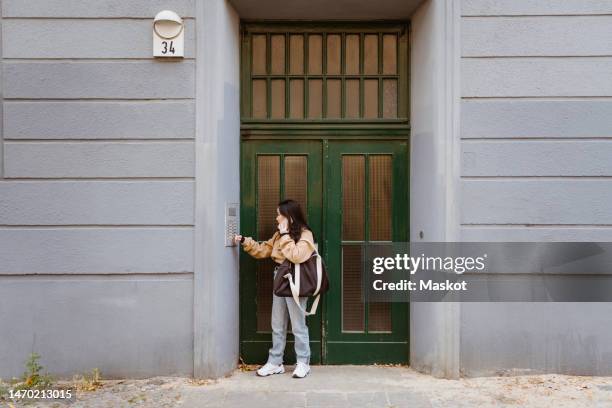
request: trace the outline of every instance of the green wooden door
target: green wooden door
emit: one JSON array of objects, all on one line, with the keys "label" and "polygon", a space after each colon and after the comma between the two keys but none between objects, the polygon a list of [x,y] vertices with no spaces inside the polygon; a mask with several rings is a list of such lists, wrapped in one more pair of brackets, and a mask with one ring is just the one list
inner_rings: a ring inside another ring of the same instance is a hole
[{"label": "green wooden door", "polygon": [[[255,141],[242,143],[241,182],[241,233],[260,241],[269,239],[276,230],[276,210],[278,202],[287,197],[299,201],[306,213],[308,222],[312,229],[317,243],[322,247],[322,165],[321,144],[317,141]],[[273,269],[276,264],[271,260],[255,260],[241,250],[240,267],[240,307],[241,357],[245,362],[262,363],[266,361],[271,342],[270,314],[271,310]],[[307,318],[311,348],[311,361],[318,364],[321,360],[321,313]],[[285,353],[285,361],[291,363],[295,360],[290,324]]]},{"label": "green wooden door", "polygon": [[[274,233],[276,204],[283,198],[292,198],[302,202],[320,249],[329,267],[332,289],[324,297],[316,316],[308,318],[313,362],[336,363],[408,362],[408,304],[360,304],[359,244],[368,241],[408,241],[408,142],[409,138],[408,47],[408,25],[395,22],[254,22],[243,24],[241,34],[241,232],[258,240],[268,239]],[[270,314],[272,295],[272,261],[256,261],[243,253],[240,260],[241,356],[246,363],[264,363],[271,343]],[[287,363],[294,360],[292,335],[285,349]]]},{"label": "green wooden door", "polygon": [[323,358],[326,363],[331,364],[408,363],[409,355],[408,341],[409,303],[363,303],[361,297],[361,259],[362,243],[370,242],[408,241],[409,199],[408,150],[406,141],[355,142],[351,143],[332,141],[329,145],[329,151],[325,166],[325,188],[326,218],[324,230],[326,242],[326,260],[330,274],[330,290],[325,298],[324,319]]},{"label": "green wooden door", "polygon": [[[241,228],[243,234],[261,240],[267,239],[274,233],[277,202],[286,197],[300,201],[307,212],[307,217],[328,267],[331,289],[324,297],[318,313],[307,320],[310,332],[312,363],[408,363],[408,303],[361,303],[361,244],[365,242],[408,241],[408,158],[407,141],[251,141],[242,143],[242,183]],[[275,264],[270,260],[255,260],[242,252],[240,274],[241,320],[241,356],[245,362],[260,363],[265,361],[271,344],[270,315],[272,296],[272,270]],[[286,349],[286,362],[294,362],[293,339],[289,334]]]}]

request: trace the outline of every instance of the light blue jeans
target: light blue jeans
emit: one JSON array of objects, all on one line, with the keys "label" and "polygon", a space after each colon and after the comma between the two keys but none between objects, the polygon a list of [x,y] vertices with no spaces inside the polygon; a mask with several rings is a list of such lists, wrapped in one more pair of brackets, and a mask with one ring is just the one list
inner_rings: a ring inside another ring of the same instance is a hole
[{"label": "light blue jeans", "polygon": [[[297,361],[309,364],[310,360],[309,334],[304,313],[300,310],[292,297],[279,297],[272,293],[273,299],[271,316],[272,338],[272,346],[269,350],[268,362],[277,365],[282,364],[286,341],[287,329],[289,318],[291,319],[292,332],[295,340],[295,352]],[[306,310],[307,302],[308,297],[299,297],[300,303],[303,309]],[[273,274],[276,277],[276,267]]]}]

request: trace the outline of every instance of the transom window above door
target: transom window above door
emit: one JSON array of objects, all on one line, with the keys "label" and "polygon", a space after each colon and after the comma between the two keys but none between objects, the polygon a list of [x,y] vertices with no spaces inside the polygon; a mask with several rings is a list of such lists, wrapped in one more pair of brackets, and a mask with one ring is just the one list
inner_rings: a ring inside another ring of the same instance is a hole
[{"label": "transom window above door", "polygon": [[291,25],[275,24],[244,24],[242,43],[242,115],[243,125],[248,123],[323,122],[376,122],[408,124],[408,103],[407,92],[401,91],[407,86],[408,64],[407,30],[405,25],[391,25],[327,24],[321,25],[292,23]]}]

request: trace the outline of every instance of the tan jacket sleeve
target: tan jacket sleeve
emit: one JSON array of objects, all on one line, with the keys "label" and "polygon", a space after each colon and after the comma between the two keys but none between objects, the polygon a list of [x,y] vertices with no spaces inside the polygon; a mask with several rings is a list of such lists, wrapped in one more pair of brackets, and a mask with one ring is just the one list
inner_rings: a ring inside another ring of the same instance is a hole
[{"label": "tan jacket sleeve", "polygon": [[275,231],[275,234],[270,239],[266,241],[258,242],[254,240],[250,237],[245,237],[244,241],[242,244],[243,248],[247,253],[255,258],[259,259],[266,258],[270,257],[272,252],[274,242],[278,237],[279,233]]},{"label": "tan jacket sleeve", "polygon": [[314,251],[314,239],[312,233],[308,230],[304,230],[297,244],[288,234],[280,237],[279,242],[281,252],[286,259],[293,263],[303,263],[311,257]]}]

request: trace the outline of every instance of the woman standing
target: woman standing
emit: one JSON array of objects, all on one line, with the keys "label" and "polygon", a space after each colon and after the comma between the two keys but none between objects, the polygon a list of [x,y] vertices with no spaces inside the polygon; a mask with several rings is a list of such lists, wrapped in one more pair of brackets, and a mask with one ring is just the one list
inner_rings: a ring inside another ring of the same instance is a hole
[{"label": "woman standing", "polygon": [[[277,230],[269,240],[262,242],[257,242],[251,238],[235,235],[235,242],[241,242],[244,250],[253,257],[259,259],[271,257],[279,266],[286,259],[295,264],[304,262],[310,258],[315,250],[313,234],[305,219],[303,212],[299,204],[293,200],[284,200],[278,204],[276,221],[278,225]],[[288,318],[290,318],[295,341],[295,351],[297,362],[293,374],[293,378],[303,378],[309,373],[310,369],[309,365],[310,359],[309,334],[305,316],[292,297],[279,297],[272,293],[273,298],[271,318],[272,336],[272,346],[269,350],[269,355],[267,363],[256,371],[259,376],[284,373],[283,358],[286,340]],[[299,297],[302,310],[306,309],[307,297]],[[274,278],[277,272],[277,266],[274,270]]]}]

